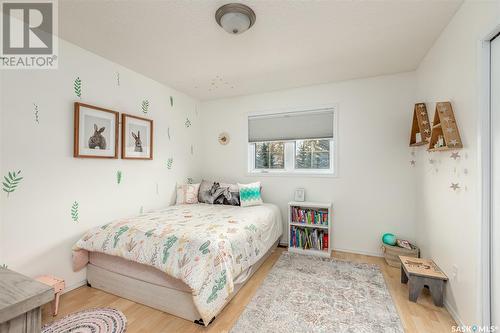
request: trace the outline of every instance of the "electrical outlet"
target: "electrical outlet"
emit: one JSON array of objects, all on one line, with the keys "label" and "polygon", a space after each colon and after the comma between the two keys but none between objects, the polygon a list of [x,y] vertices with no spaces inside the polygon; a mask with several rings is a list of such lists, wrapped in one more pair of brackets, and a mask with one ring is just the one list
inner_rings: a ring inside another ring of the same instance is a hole
[{"label": "electrical outlet", "polygon": [[457,281],[458,279],[458,267],[457,265],[453,265],[452,268],[452,274],[451,278],[453,281]]}]

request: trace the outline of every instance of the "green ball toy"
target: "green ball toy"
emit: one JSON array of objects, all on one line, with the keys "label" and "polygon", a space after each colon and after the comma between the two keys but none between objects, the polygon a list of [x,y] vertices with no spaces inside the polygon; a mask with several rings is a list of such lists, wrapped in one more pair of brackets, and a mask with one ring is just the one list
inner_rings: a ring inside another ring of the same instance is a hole
[{"label": "green ball toy", "polygon": [[382,237],[382,239],[383,243],[389,245],[394,246],[396,243],[396,236],[393,234],[389,233],[385,233]]}]

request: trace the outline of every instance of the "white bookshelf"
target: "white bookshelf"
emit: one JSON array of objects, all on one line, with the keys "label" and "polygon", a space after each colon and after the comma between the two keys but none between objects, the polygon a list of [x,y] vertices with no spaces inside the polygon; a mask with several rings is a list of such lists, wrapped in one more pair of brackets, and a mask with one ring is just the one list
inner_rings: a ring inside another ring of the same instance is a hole
[{"label": "white bookshelf", "polygon": [[[313,255],[325,257],[330,257],[333,246],[332,245],[333,234],[332,233],[332,203],[318,202],[297,202],[293,201],[288,203],[288,251],[290,252],[309,255]],[[299,247],[295,247],[290,244],[292,227],[297,227],[303,230],[307,228],[309,232],[316,229],[320,232],[328,232],[328,248],[324,250],[312,249],[304,249]],[[296,207],[305,210],[328,212],[328,216],[326,220],[327,224],[318,224],[306,223],[298,221],[293,221],[293,216],[292,212],[294,207]]]}]

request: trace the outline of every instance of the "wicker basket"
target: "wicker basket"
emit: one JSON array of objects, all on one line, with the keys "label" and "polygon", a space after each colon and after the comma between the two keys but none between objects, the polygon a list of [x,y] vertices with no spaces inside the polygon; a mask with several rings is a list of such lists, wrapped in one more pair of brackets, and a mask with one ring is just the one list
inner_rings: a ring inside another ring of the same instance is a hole
[{"label": "wicker basket", "polygon": [[411,250],[405,248],[383,244],[382,247],[384,254],[385,259],[388,265],[395,267],[400,268],[401,264],[398,256],[405,256],[419,258],[420,256],[420,252],[419,248],[413,245]]}]

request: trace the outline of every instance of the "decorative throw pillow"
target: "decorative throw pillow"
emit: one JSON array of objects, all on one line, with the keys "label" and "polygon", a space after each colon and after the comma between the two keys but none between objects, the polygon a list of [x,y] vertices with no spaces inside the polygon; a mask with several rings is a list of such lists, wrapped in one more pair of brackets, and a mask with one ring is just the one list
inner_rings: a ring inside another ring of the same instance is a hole
[{"label": "decorative throw pillow", "polygon": [[211,204],[215,204],[234,205],[239,206],[240,204],[238,185],[234,184],[230,184],[215,182],[211,182],[203,180],[200,186],[198,197],[199,202]]},{"label": "decorative throw pillow", "polygon": [[246,207],[244,206],[248,206],[261,205],[263,202],[261,196],[261,182],[254,182],[256,183],[244,184],[238,184],[240,194],[240,198],[241,206]]},{"label": "decorative throw pillow", "polygon": [[198,203],[198,194],[200,186],[200,184],[183,184],[181,185],[177,185],[177,192],[176,203],[177,205],[182,204],[193,204]]}]

